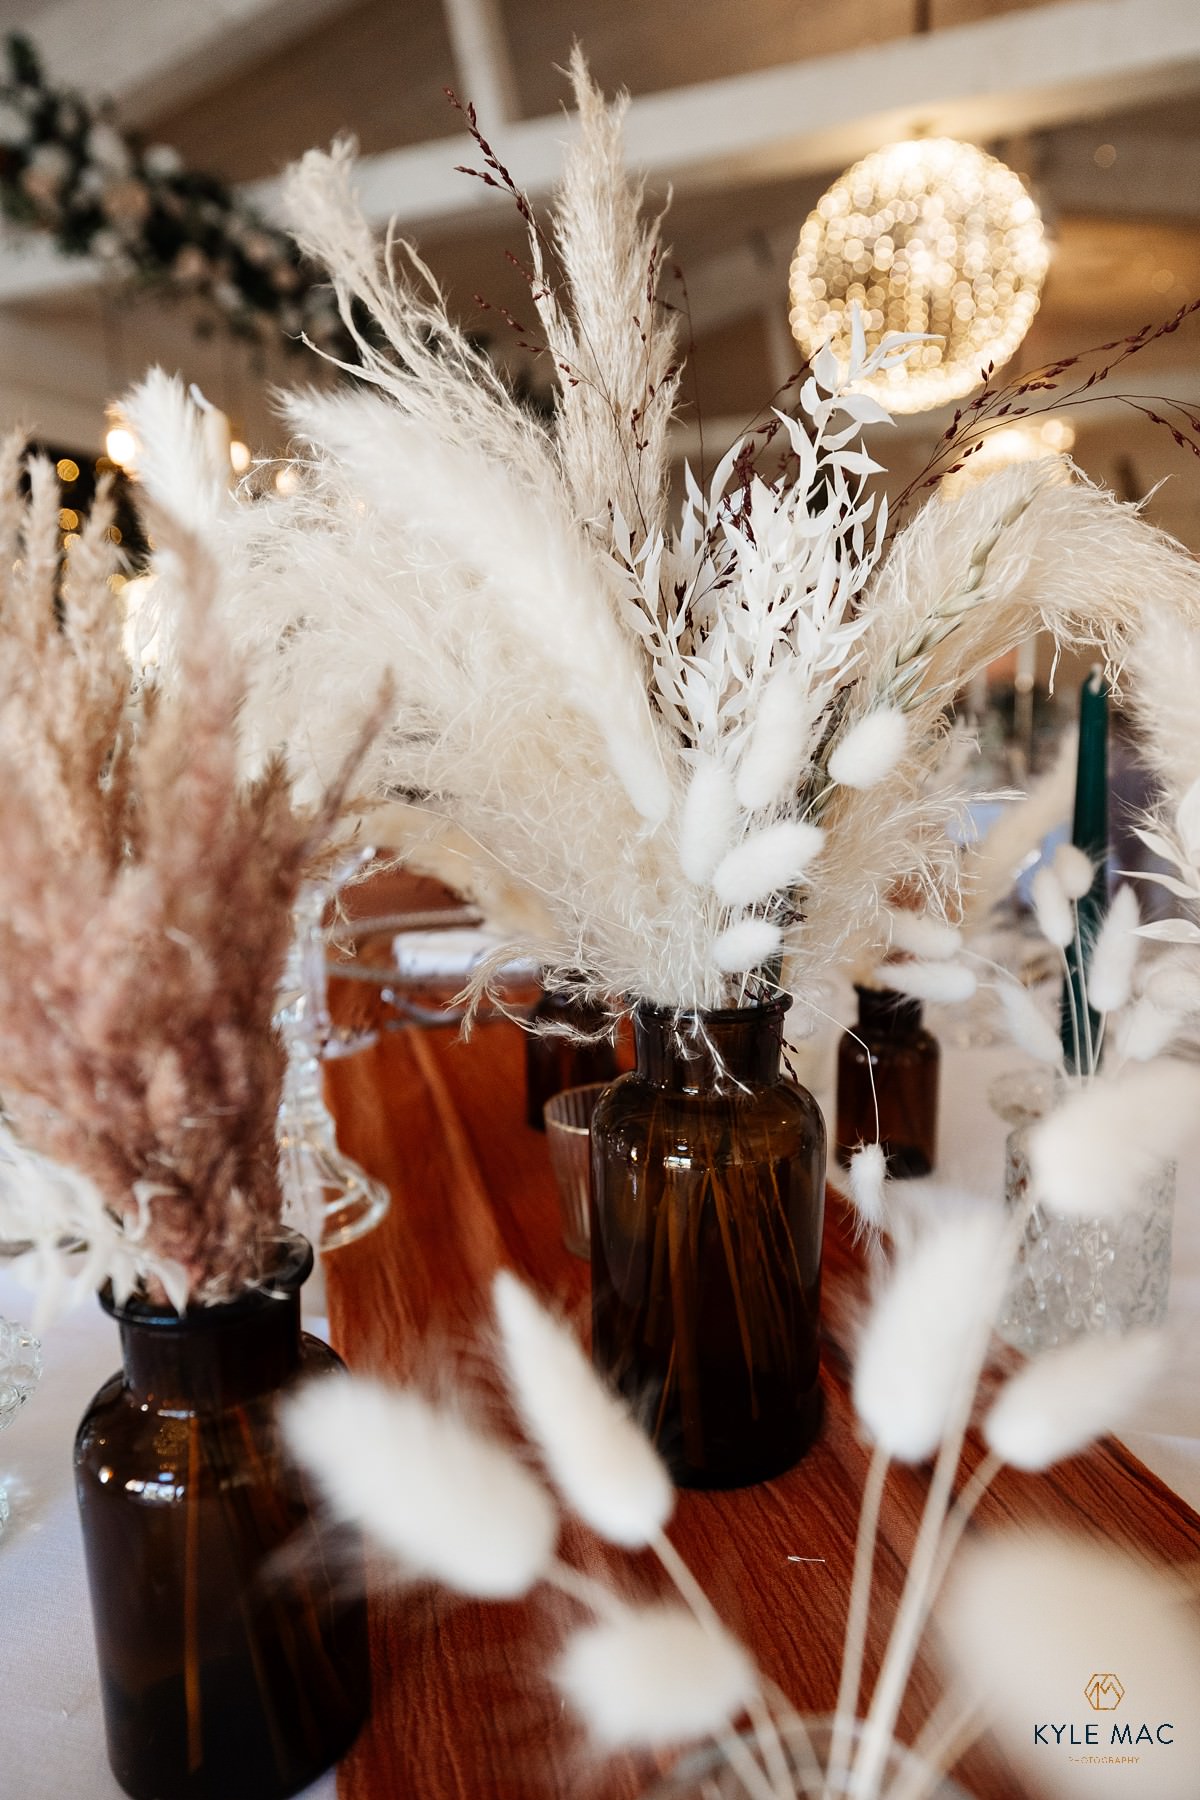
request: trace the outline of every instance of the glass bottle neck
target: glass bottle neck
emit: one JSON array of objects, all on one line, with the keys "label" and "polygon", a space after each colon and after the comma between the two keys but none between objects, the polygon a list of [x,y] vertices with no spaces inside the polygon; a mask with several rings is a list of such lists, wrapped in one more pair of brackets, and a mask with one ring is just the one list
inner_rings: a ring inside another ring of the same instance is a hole
[{"label": "glass bottle neck", "polygon": [[923,1014],[922,1001],[886,988],[879,989],[856,986],[858,1001],[858,1024],[861,1029],[878,1036],[901,1038],[912,1035],[921,1029]]},{"label": "glass bottle neck", "polygon": [[215,1305],[190,1307],[181,1318],[169,1309],[134,1300],[122,1307],[115,1306],[107,1289],[101,1300],[117,1319],[121,1340],[125,1386],[134,1397],[163,1410],[187,1411],[235,1406],[279,1387],[297,1371],[301,1356],[300,1288],[312,1265],[312,1253],[306,1241],[294,1236],[280,1264],[264,1286]]},{"label": "glass bottle neck", "polygon": [[653,1085],[677,1093],[727,1096],[739,1086],[766,1085],[779,1079],[784,1017],[790,1002],[786,996],[764,1005],[733,1010],[691,1012],[680,1014],[647,1006],[638,1007],[633,1018],[638,1075]]}]

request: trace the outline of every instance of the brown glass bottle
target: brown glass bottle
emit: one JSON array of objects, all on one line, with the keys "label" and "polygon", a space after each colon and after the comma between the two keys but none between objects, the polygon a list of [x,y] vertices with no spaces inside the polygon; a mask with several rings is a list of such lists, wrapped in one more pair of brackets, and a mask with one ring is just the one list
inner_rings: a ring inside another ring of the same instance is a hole
[{"label": "brown glass bottle", "polygon": [[936,1158],[940,1050],[936,1038],[922,1026],[922,1002],[888,989],[857,987],[858,1019],[854,1031],[843,1034],[837,1054],[836,1156],[844,1168],[859,1145],[880,1141],[892,1180],[925,1176],[932,1172]]},{"label": "brown glass bottle", "polygon": [[[547,1101],[568,1088],[612,1080],[617,1072],[616,1048],[611,1038],[591,1036],[590,1041],[581,1041],[556,1030],[528,1030],[525,1041],[526,1089],[526,1121],[533,1129],[544,1130],[543,1109]],[[545,990],[530,1016],[531,1023],[563,1026],[592,1035],[605,1029],[607,1016],[601,1007],[585,1002],[568,992]]]},{"label": "brown glass bottle", "polygon": [[779,1072],[786,998],[758,1007],[677,1017],[643,1005],[634,1016],[637,1069],[614,1082],[599,1099],[592,1121],[592,1306],[594,1362],[634,1405],[681,1485],[721,1489],[766,1479],[791,1467],[811,1444],[820,1423],[818,1318],[826,1135],[817,1102]]},{"label": "brown glass bottle", "polygon": [[299,1289],[313,1262],[307,1243],[289,1236],[270,1288],[183,1315],[135,1301],[118,1308],[107,1291],[101,1300],[120,1325],[124,1368],[97,1393],[76,1435],[75,1466],[111,1766],[119,1783],[134,1800],[284,1800],[312,1782],[350,1747],[367,1713],[369,1684],[361,1546],[324,1522],[280,1442],[274,1413],[282,1391],[302,1377],[342,1366],[332,1349],[300,1330]]}]

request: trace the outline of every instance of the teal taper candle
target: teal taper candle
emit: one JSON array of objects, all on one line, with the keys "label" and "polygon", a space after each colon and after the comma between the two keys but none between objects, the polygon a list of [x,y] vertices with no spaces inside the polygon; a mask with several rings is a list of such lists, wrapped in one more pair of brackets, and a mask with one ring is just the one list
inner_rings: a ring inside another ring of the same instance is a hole
[{"label": "teal taper candle", "polygon": [[[1090,890],[1076,904],[1085,967],[1107,903],[1107,861],[1109,842],[1108,807],[1108,688],[1098,665],[1086,677],[1081,689],[1077,770],[1072,839],[1094,862],[1095,874]],[[1078,944],[1067,949],[1068,976],[1063,988],[1061,1026],[1063,1047],[1069,1069],[1091,1072],[1087,1044],[1096,1045],[1100,1021],[1096,1014],[1085,1011]]]}]

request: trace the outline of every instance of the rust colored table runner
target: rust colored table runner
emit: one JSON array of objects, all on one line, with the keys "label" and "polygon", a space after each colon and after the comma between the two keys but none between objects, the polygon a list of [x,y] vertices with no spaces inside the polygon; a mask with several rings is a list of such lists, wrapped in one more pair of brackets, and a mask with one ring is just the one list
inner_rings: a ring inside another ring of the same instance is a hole
[{"label": "rust colored table runner", "polygon": [[[386,1031],[376,1046],[327,1070],[343,1147],[390,1185],[394,1205],[381,1228],[326,1261],[332,1339],[355,1369],[438,1382],[455,1366],[486,1385],[486,1362],[477,1353],[491,1275],[509,1265],[585,1326],[588,1270],[561,1246],[557,1201],[544,1140],[523,1122],[522,1042],[517,1027],[493,1021],[463,1045],[449,1029]],[[484,1606],[422,1587],[373,1595],[374,1715],[338,1777],[340,1800],[539,1800],[550,1795],[629,1800],[646,1786],[654,1765],[623,1758],[601,1764],[590,1758],[543,1676],[570,1614],[570,1601],[540,1593],[526,1604]],[[862,1280],[836,1196],[827,1209],[823,1368],[827,1416],[820,1440],[798,1468],[769,1484],[728,1494],[681,1493],[670,1535],[726,1620],[802,1713],[829,1713],[834,1702],[858,1508],[867,1462],[848,1399],[846,1351]],[[1200,1518],[1119,1445],[1108,1443],[1036,1479],[1003,1472],[976,1515],[982,1528],[1017,1521],[1061,1524],[1183,1561],[1200,1557]],[[927,1475],[901,1469],[890,1476],[881,1524],[867,1673],[872,1678],[913,1544]],[[563,1551],[579,1565],[645,1592],[662,1586],[651,1558],[615,1561],[581,1530],[568,1533]],[[1008,1800],[1024,1790],[986,1740],[965,1756],[955,1774],[978,1800]],[[918,1665],[902,1722],[906,1735],[917,1730],[938,1695],[933,1673]]]}]

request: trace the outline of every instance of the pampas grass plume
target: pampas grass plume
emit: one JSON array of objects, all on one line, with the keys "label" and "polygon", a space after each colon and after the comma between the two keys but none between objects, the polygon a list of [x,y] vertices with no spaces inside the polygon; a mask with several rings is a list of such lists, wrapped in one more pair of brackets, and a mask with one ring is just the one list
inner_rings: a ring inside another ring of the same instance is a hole
[{"label": "pampas grass plume", "polygon": [[1031,892],[1038,928],[1049,942],[1059,948],[1066,948],[1074,939],[1075,919],[1071,904],[1061,881],[1051,866],[1045,865],[1038,869],[1031,882]]},{"label": "pampas grass plume", "polygon": [[820,828],[802,821],[780,821],[752,834],[725,855],[713,874],[713,887],[719,899],[728,906],[747,906],[755,904],[773,892],[785,890],[793,885],[822,848],[825,834]]},{"label": "pampas grass plume", "polygon": [[1068,899],[1077,900],[1086,895],[1091,887],[1095,874],[1095,868],[1091,860],[1082,849],[1071,843],[1065,842],[1056,847],[1052,867]]},{"label": "pampas grass plume", "polygon": [[885,964],[875,969],[873,979],[879,985],[920,1000],[951,1004],[966,1001],[975,993],[977,984],[974,972],[962,963],[945,961],[937,962],[911,960]]},{"label": "pampas grass plume", "polygon": [[674,1491],[663,1463],[622,1402],[603,1386],[569,1330],[540,1305],[528,1288],[510,1273],[501,1270],[493,1283],[493,1299],[509,1388],[526,1431],[536,1445],[556,1488],[573,1510],[604,1539],[631,1549],[641,1548],[658,1536],[674,1508]]},{"label": "pampas grass plume", "polygon": [[1097,936],[1087,970],[1086,988],[1089,1005],[1098,1013],[1105,1014],[1118,1010],[1129,1001],[1134,970],[1141,943],[1135,933],[1140,921],[1140,911],[1136,894],[1131,885],[1123,884],[1115,894]]},{"label": "pampas grass plume", "polygon": [[1028,1472],[1039,1471],[1086,1448],[1093,1440],[1113,1432],[1133,1417],[1139,1404],[1167,1365],[1166,1334],[1147,1330],[1118,1335],[1089,1335],[1048,1352],[1027,1363],[1005,1385],[985,1420],[984,1435],[990,1449],[1007,1464]]},{"label": "pampas grass plume", "polygon": [[1030,992],[1016,981],[1003,981],[997,988],[1009,1031],[1017,1047],[1036,1060],[1052,1066],[1060,1066],[1063,1061],[1063,1050],[1059,1032]]},{"label": "pampas grass plume", "polygon": [[745,917],[735,922],[717,935],[712,946],[713,959],[717,967],[725,973],[736,974],[746,973],[767,962],[782,946],[782,932],[778,926],[764,919]]},{"label": "pampas grass plume", "polygon": [[1005,1218],[997,1209],[950,1217],[929,1228],[899,1261],[867,1317],[857,1355],[853,1384],[854,1407],[876,1443],[899,1461],[919,1464],[934,1454],[962,1397],[963,1375],[976,1367],[1007,1276]]},{"label": "pampas grass plume", "polygon": [[1124,1211],[1137,1204],[1148,1181],[1174,1159],[1200,1123],[1200,1067],[1161,1057],[1152,1063],[1138,1063],[1112,1076],[1100,1075],[1070,1094],[1062,1105],[1032,1128],[1029,1143],[1032,1182],[1037,1197],[1053,1211],[1086,1219]]},{"label": "pampas grass plume", "polygon": [[931,915],[897,909],[888,913],[892,947],[916,957],[934,961],[945,961],[955,956],[962,947],[962,934],[952,925]]},{"label": "pampas grass plume", "polygon": [[737,809],[732,780],[727,768],[714,758],[705,758],[697,764],[688,787],[681,811],[679,833],[681,866],[688,879],[699,886],[710,882],[715,869],[727,850],[732,838]]},{"label": "pampas grass plume", "polygon": [[364,1528],[411,1576],[435,1579],[461,1593],[487,1599],[519,1598],[541,1579],[552,1562],[558,1534],[559,1517],[546,1490],[507,1448],[415,1393],[357,1377],[335,1376],[312,1383],[283,1405],[283,1434],[297,1460],[314,1476],[335,1514]]},{"label": "pampas grass plume", "polygon": [[906,748],[908,729],[905,714],[896,708],[884,708],[867,714],[858,720],[840,740],[830,754],[828,766],[830,778],[835,784],[861,790],[874,787],[891,773]]},{"label": "pampas grass plume", "polygon": [[848,1185],[852,1202],[860,1220],[870,1229],[881,1230],[886,1219],[885,1188],[887,1171],[885,1154],[879,1142],[862,1146],[852,1155],[848,1170]]},{"label": "pampas grass plume", "polygon": [[554,1682],[600,1746],[606,1749],[633,1748],[653,1749],[722,1733],[750,1704],[758,1690],[758,1678],[749,1656],[728,1634],[679,1607],[664,1605],[624,1611],[620,1616],[580,1629],[571,1636],[554,1672]]},{"label": "pampas grass plume", "polygon": [[[1200,1625],[1183,1584],[1173,1571],[1134,1559],[1111,1545],[1044,1532],[991,1534],[962,1551],[939,1614],[947,1670],[985,1710],[1005,1757],[1012,1756],[1035,1792],[1044,1792],[1048,1751],[1033,1741],[1031,1722],[1089,1717],[1082,1688],[1092,1672],[1116,1671],[1128,1694],[1137,1696],[1135,1717],[1179,1722],[1192,1719],[1200,1683]],[[1160,1800],[1193,1800],[1196,1788],[1195,1759],[1177,1746],[1155,1750],[1149,1778],[1128,1791]],[[1097,1783],[1098,1770],[1084,1756],[1075,1761],[1065,1753],[1054,1757],[1053,1792],[1067,1800],[1092,1800],[1099,1788],[1120,1787],[1121,1781]]]}]

